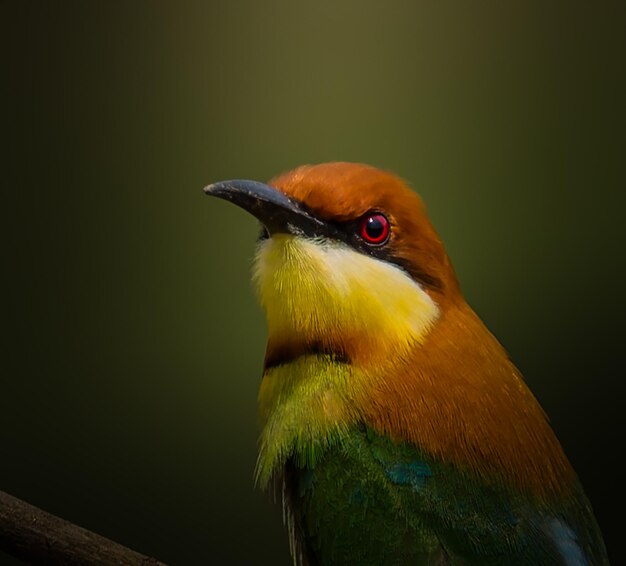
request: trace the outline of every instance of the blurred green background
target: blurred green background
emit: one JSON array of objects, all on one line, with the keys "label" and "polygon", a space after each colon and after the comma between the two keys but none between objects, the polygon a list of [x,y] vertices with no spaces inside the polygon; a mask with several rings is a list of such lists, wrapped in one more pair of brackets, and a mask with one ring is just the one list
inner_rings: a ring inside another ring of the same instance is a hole
[{"label": "blurred green background", "polygon": [[200,189],[209,182],[236,177],[263,180],[299,164],[338,160],[362,161],[398,172],[422,194],[456,267],[469,301],[510,352],[549,415],[589,494],[613,556],[623,527],[616,517],[623,486],[618,455],[623,449],[624,247],[625,47],[624,4],[388,2],[267,2],[4,2],[2,6],[3,128],[3,297],[0,409],[0,489],[170,564],[290,564],[280,513],[253,485],[257,429],[255,407],[265,341],[264,321],[248,279],[257,230],[256,221],[231,205],[204,197]]}]

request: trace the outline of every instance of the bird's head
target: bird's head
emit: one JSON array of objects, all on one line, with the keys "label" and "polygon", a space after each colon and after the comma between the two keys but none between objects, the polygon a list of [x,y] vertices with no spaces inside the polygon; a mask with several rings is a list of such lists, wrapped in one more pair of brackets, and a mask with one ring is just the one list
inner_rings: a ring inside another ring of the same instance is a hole
[{"label": "bird's head", "polygon": [[402,353],[422,341],[446,304],[459,296],[458,282],[442,243],[427,216],[421,199],[398,177],[370,166],[350,163],[330,163],[314,166],[303,166],[274,178],[268,185],[252,181],[236,180],[217,183],[206,188],[205,193],[231,201],[256,216],[264,226],[259,242],[254,271],[260,297],[268,319],[269,339],[266,366],[272,366],[309,353],[324,353],[359,364],[379,362]]}]

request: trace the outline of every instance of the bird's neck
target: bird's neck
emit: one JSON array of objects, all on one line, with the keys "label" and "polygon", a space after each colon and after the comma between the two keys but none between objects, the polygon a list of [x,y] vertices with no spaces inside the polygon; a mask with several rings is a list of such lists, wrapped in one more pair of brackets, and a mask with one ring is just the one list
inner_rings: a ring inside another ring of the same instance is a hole
[{"label": "bird's neck", "polygon": [[264,375],[259,396],[260,411],[264,429],[261,437],[258,476],[260,483],[266,483],[273,470],[288,458],[309,464],[323,448],[338,441],[363,415],[359,408],[367,397],[375,393],[375,385],[409,358],[413,349],[423,342],[439,316],[439,306],[408,274],[398,267],[357,252],[343,245],[327,241],[316,241],[279,234],[260,244],[255,263],[255,277],[261,300],[267,316],[269,336]]}]

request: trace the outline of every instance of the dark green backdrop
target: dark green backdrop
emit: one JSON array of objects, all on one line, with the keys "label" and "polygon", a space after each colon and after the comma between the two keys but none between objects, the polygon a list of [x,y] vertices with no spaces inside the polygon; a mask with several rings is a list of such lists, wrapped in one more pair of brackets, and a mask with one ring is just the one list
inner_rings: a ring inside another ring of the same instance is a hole
[{"label": "dark green backdrop", "polygon": [[624,244],[625,46],[624,9],[617,3],[584,8],[568,3],[442,3],[315,0],[310,2],[2,2],[3,105],[2,344],[0,406],[0,488],[72,521],[173,564],[290,564],[279,512],[253,486],[256,434],[255,401],[265,341],[264,321],[248,281],[257,225],[236,207],[202,196],[203,185],[225,178],[244,177],[262,180],[299,164],[335,160],[363,161],[398,172],[423,195],[458,271],[467,298],[508,349],[548,413],[591,498],[614,558],[624,525],[615,518],[624,485],[618,455],[623,451]]}]

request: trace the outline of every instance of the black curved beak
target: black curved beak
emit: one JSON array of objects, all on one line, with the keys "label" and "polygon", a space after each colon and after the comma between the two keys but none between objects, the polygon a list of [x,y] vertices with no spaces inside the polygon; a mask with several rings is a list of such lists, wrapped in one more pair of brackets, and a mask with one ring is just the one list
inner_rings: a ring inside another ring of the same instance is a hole
[{"label": "black curved beak", "polygon": [[250,180],[241,180],[237,179],[218,182],[203,188],[205,194],[228,200],[252,214],[264,225],[270,234],[284,233],[309,237],[328,236],[330,226],[306,210],[301,203],[288,197],[277,189],[263,183]]}]

